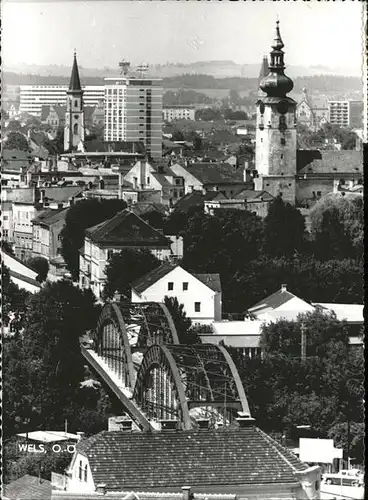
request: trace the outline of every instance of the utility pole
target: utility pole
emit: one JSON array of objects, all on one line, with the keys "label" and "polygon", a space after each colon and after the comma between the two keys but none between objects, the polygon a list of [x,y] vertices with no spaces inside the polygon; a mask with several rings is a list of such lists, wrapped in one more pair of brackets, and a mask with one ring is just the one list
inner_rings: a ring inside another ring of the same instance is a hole
[{"label": "utility pole", "polygon": [[304,322],[301,325],[301,357],[302,361],[305,361],[306,357],[307,346],[306,339],[306,330]]}]

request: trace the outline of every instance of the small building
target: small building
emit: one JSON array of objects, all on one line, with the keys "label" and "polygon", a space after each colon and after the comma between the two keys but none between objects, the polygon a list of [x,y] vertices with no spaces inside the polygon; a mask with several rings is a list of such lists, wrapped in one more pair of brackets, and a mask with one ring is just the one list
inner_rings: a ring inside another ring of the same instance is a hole
[{"label": "small building", "polygon": [[112,218],[85,230],[85,236],[84,245],[80,252],[80,284],[81,288],[91,288],[98,299],[100,298],[106,281],[105,268],[109,260],[114,254],[120,252],[123,248],[140,249],[148,249],[160,260],[164,260],[173,256],[172,245],[172,241],[157,230],[153,228],[129,209],[120,212]]},{"label": "small building", "polygon": [[313,201],[317,201],[320,197],[333,192],[337,192],[350,189],[357,185],[361,185],[363,181],[363,157],[361,151],[351,150],[330,151],[308,150],[297,150],[297,171],[296,198],[299,204],[306,205]]},{"label": "small building", "polygon": [[220,278],[219,274],[194,274],[190,273],[178,265],[163,264],[138,280],[132,284],[132,291],[131,298],[132,302],[163,302],[165,297],[177,297],[179,304],[184,304],[184,310],[187,316],[191,319],[193,324],[211,324],[213,321],[221,319],[222,309],[222,292]]},{"label": "small building", "polygon": [[44,124],[49,126],[51,130],[56,131],[60,128],[64,127],[65,122],[65,118],[66,106],[64,105],[50,105],[52,106],[43,105],[41,109],[41,122]]},{"label": "small building", "polygon": [[105,431],[79,442],[69,468],[65,496],[84,493],[86,498],[97,491],[109,498],[112,493],[120,493],[122,499],[124,492],[140,491],[155,492],[159,498],[163,498],[162,493],[180,493],[183,485],[191,485],[193,493],[220,494],[227,493],[236,495],[240,498],[269,500],[278,498],[301,500],[321,498],[319,492],[321,476],[319,467],[310,467],[254,425],[253,419],[237,419],[244,422],[235,427],[227,427],[214,430],[205,429],[188,431],[168,430],[157,432]]},{"label": "small building", "polygon": [[204,203],[204,211],[212,215],[215,214],[216,209],[230,209],[247,210],[263,218],[268,214],[268,209],[270,204],[275,198],[266,191],[258,191],[245,189],[229,198],[220,199],[217,197],[211,200],[206,200]]},{"label": "small building", "polygon": [[250,320],[246,319],[242,321],[221,320],[223,321],[214,321],[211,326],[212,332],[199,333],[199,337],[203,343],[210,343],[218,345],[218,344],[222,343],[226,346],[234,348],[244,356],[251,358],[253,358],[261,355],[260,340],[262,326],[264,322],[260,320]]},{"label": "small building", "polygon": [[169,106],[163,106],[163,120],[169,122],[176,120],[195,120],[195,107],[190,105],[173,105]]}]

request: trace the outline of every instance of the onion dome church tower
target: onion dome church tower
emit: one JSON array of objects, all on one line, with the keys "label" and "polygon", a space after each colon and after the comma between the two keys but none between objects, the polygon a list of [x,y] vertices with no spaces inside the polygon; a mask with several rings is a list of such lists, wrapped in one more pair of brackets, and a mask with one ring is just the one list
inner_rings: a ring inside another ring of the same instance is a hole
[{"label": "onion dome church tower", "polygon": [[296,102],[286,95],[293,89],[293,81],[283,73],[285,68],[284,61],[283,42],[281,38],[279,27],[279,21],[277,21],[275,38],[270,55],[269,73],[261,81],[257,104],[256,153],[256,167],[255,190],[266,190],[275,197],[279,195],[286,201],[295,204],[296,148]]},{"label": "onion dome church tower", "polygon": [[80,143],[84,141],[85,136],[84,117],[83,94],[81,86],[77,61],[76,54],[75,52],[69,88],[67,91],[64,137],[64,151],[74,151]]}]

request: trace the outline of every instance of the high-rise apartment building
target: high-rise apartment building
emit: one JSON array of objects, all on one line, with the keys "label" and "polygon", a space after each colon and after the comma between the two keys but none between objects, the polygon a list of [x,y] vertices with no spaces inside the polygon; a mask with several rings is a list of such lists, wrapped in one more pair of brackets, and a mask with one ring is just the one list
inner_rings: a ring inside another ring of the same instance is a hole
[{"label": "high-rise apartment building", "polygon": [[[20,88],[20,104],[19,111],[28,113],[41,118],[42,105],[65,105],[66,102],[68,86],[60,85],[22,85]],[[104,100],[104,85],[98,86],[86,86],[82,88],[83,92],[84,106],[97,106],[100,102]]]},{"label": "high-rise apartment building", "polygon": [[153,158],[161,158],[162,154],[162,100],[163,92],[161,79],[153,79],[145,77],[122,76],[114,78],[105,78],[105,128],[104,135],[105,141],[123,141],[142,142],[149,156]]},{"label": "high-rise apartment building", "polygon": [[329,122],[333,125],[337,125],[341,127],[348,127],[361,129],[363,125],[363,102],[355,100],[347,100],[343,101],[328,101],[328,106]]}]

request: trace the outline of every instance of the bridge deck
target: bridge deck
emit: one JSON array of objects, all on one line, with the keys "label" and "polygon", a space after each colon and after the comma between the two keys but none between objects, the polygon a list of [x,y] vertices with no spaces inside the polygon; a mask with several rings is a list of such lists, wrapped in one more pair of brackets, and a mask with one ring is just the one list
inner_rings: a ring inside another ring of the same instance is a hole
[{"label": "bridge deck", "polygon": [[90,365],[101,377],[104,381],[113,391],[122,403],[127,412],[138,426],[143,430],[151,430],[158,427],[158,423],[150,421],[132,399],[132,391],[124,385],[122,381],[113,370],[111,370],[107,363],[94,351],[81,346],[81,352]]}]

